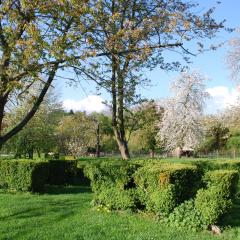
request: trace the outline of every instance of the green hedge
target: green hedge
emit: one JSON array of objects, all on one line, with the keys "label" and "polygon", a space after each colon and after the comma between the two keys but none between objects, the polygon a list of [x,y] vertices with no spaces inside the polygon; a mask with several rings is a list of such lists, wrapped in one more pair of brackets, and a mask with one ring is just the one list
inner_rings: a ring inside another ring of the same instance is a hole
[{"label": "green hedge", "polygon": [[135,208],[135,185],[133,181],[133,174],[139,166],[138,164],[133,164],[126,161],[111,161],[105,162],[100,161],[86,165],[84,170],[85,174],[91,181],[91,185],[94,192],[94,203],[97,205],[102,205],[106,206],[111,209],[131,209]]},{"label": "green hedge", "polygon": [[164,164],[154,161],[150,161],[150,163],[135,161],[112,161],[104,162],[100,161],[91,164],[87,164],[84,169],[85,174],[91,181],[91,185],[94,192],[94,201],[96,205],[103,205],[108,207],[111,209],[145,209],[163,214],[167,214],[172,211],[174,207],[185,200],[194,196],[200,185],[201,173],[196,166],[180,164]]},{"label": "green hedge", "polygon": [[159,213],[163,215],[168,214],[179,204],[185,200],[193,197],[196,193],[200,186],[201,180],[201,173],[196,166],[191,165],[177,164],[166,164],[157,163],[153,164],[148,164],[139,169],[134,175],[134,180],[137,186],[137,190],[139,199],[142,205],[146,207],[147,210],[152,211]]},{"label": "green hedge", "polygon": [[48,161],[49,165],[49,174],[48,178],[47,183],[51,185],[60,185],[73,184],[75,180],[77,173],[77,161],[75,160],[50,160]]},{"label": "green hedge", "polygon": [[48,175],[48,171],[49,171],[47,162],[42,162],[27,160],[2,160],[0,163],[0,188],[5,189],[9,191],[26,191],[41,192],[44,190],[44,186],[47,181]]},{"label": "green hedge", "polygon": [[196,196],[195,201],[195,205],[197,210],[202,216],[204,222],[207,225],[216,223],[231,207],[233,202],[237,187],[239,175],[238,171],[234,170],[217,170],[211,171],[206,173],[204,180],[207,187],[199,190]]},{"label": "green hedge", "polygon": [[203,170],[202,171],[206,172],[216,170],[238,170],[240,173],[240,160],[231,160],[233,159],[226,160],[228,159],[220,160],[214,160],[199,159],[195,160],[189,161],[190,164],[194,164],[195,165],[199,168]]}]

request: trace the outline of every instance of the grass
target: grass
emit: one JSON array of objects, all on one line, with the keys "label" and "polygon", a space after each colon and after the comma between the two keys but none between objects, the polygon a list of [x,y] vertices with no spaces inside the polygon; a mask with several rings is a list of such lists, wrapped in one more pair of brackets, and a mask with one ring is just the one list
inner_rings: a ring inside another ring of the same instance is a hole
[{"label": "grass", "polygon": [[102,212],[92,208],[90,204],[92,197],[92,193],[88,187],[81,187],[77,186],[73,187],[48,187],[46,194],[41,195],[26,193],[0,193],[0,239],[5,240],[9,239],[14,240],[19,239],[40,240],[60,240],[64,239],[69,240],[101,240],[153,240],[157,239],[170,240],[205,240],[218,239],[235,240],[240,239],[240,200],[230,215],[226,217],[224,221],[225,225],[231,224],[233,228],[228,228],[219,236],[215,236],[208,232],[201,232],[197,233],[189,232],[182,232],[158,223],[154,217],[144,214],[136,214],[124,212],[119,213],[115,212]]}]

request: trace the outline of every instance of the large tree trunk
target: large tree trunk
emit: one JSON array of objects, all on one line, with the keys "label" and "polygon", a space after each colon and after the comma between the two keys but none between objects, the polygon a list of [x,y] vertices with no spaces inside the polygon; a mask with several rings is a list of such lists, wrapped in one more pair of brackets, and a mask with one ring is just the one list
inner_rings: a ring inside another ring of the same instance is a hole
[{"label": "large tree trunk", "polygon": [[112,87],[111,85],[112,103],[112,125],[114,132],[115,137],[119,148],[119,150],[123,159],[129,159],[130,157],[128,146],[125,136],[125,131],[123,109],[123,84],[121,79],[118,79],[118,86],[116,83],[116,78],[117,64],[115,56],[112,56],[112,77],[111,81]]},{"label": "large tree trunk", "polygon": [[128,145],[126,140],[122,138],[121,137],[117,129],[115,128],[114,127],[114,132],[115,138],[116,138],[120,153],[121,153],[121,157],[125,160],[129,159],[130,157],[129,151],[128,149]]}]

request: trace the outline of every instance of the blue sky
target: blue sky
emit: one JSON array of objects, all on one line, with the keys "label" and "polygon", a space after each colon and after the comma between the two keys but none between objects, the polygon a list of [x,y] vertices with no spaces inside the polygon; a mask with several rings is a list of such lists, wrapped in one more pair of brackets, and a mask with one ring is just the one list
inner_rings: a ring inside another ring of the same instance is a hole
[{"label": "blue sky", "polygon": [[[209,78],[210,80],[206,82],[207,87],[212,97],[207,104],[206,112],[210,113],[214,113],[230,104],[234,102],[238,94],[236,90],[236,82],[233,82],[230,78],[230,73],[226,66],[225,59],[228,47],[227,42],[223,47],[219,48],[215,51],[207,52],[192,58],[192,64],[188,67],[194,70],[198,70]],[[90,83],[82,82],[80,86],[69,87],[66,83],[62,82],[56,86],[61,93],[61,99],[67,109],[92,111],[96,110],[100,111],[104,108],[101,103],[102,99],[109,99],[109,95],[103,94],[100,96],[95,96],[96,92],[94,87]],[[146,74],[151,80],[151,85],[147,87],[139,87],[138,91],[145,97],[156,99],[162,98],[170,96],[169,87],[171,83],[178,74],[175,72],[164,72],[157,68],[151,72],[146,72]],[[226,27],[240,27],[240,19],[239,14],[240,4],[240,0],[222,0],[220,5],[218,5],[215,14],[216,20],[221,20],[226,19]],[[226,42],[237,34],[235,33],[229,33],[221,31],[213,42]],[[216,1],[208,0],[198,0],[198,1],[204,10],[211,6],[215,5]]]}]

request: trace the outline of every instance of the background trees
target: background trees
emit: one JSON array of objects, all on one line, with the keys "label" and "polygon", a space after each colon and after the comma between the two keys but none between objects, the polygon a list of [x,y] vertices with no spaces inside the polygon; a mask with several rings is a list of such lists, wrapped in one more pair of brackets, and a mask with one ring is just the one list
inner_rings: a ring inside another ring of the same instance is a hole
[{"label": "background trees", "polygon": [[159,137],[162,142],[167,150],[172,150],[178,147],[181,149],[184,147],[195,149],[199,145],[202,140],[204,132],[203,126],[201,122],[203,116],[203,112],[204,104],[205,100],[208,95],[205,89],[204,83],[205,79],[202,75],[196,72],[183,72],[176,80],[172,85],[172,91],[175,96],[167,101],[164,109],[164,113],[162,121],[160,125]]},{"label": "background trees", "polygon": [[135,114],[134,122],[132,123],[134,127],[132,130],[133,130],[131,137],[129,140],[129,149],[136,152],[141,151],[149,152],[150,156],[154,158],[156,147],[157,149],[157,134],[159,130],[159,122],[161,122],[164,110],[162,107],[158,106],[157,102],[151,101],[147,101],[149,102],[145,102],[138,107]]}]

